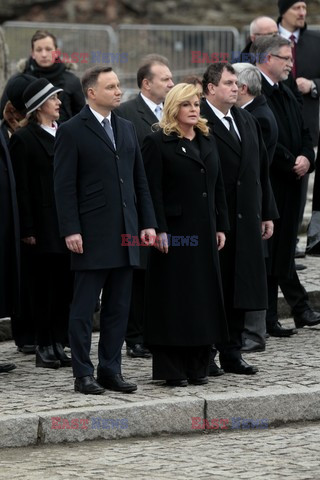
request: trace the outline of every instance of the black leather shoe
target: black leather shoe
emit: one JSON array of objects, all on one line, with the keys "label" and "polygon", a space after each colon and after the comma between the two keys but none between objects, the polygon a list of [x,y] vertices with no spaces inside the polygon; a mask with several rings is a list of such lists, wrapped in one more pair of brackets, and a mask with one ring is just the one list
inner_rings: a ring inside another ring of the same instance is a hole
[{"label": "black leather shoe", "polygon": [[65,352],[63,347],[61,343],[57,343],[53,345],[54,352],[56,356],[57,359],[60,360],[61,366],[64,367],[70,367],[72,366],[72,362],[71,357],[68,356]]},{"label": "black leather shoe", "polygon": [[246,338],[242,346],[241,351],[242,352],[247,353],[256,352],[260,352],[265,351],[265,345],[263,345],[260,343],[248,338]]},{"label": "black leather shoe", "polygon": [[188,381],[184,379],[174,379],[170,380],[166,380],[166,385],[172,387],[186,387],[188,385]]},{"label": "black leather shoe", "polygon": [[83,394],[91,394],[96,395],[104,393],[105,389],[97,382],[93,376],[85,376],[83,377],[79,377],[75,379],[74,388],[75,392],[79,392]]},{"label": "black leather shoe", "polygon": [[295,264],[295,267],[296,271],[301,271],[307,269],[307,266],[306,266],[302,264]]},{"label": "black leather shoe", "polygon": [[141,344],[136,344],[132,346],[127,346],[127,355],[133,358],[151,358],[152,355],[150,351]]},{"label": "black leather shoe", "polygon": [[15,369],[16,367],[16,365],[12,363],[2,363],[4,364],[0,364],[0,373],[5,373]]},{"label": "black leather shoe", "polygon": [[209,376],[219,376],[224,374],[225,373],[223,369],[218,367],[218,366],[215,361],[215,352],[213,355],[211,351],[210,353],[209,366]]},{"label": "black leather shoe", "polygon": [[302,328],[305,326],[314,326],[320,324],[320,312],[317,312],[311,309],[309,309],[299,314],[294,315],[293,317],[296,328]]},{"label": "black leather shoe", "polygon": [[189,378],[188,381],[189,384],[196,385],[203,385],[208,383],[208,378],[207,376],[205,377],[193,378]]},{"label": "black leather shoe", "polygon": [[298,333],[296,329],[294,328],[283,328],[280,323],[281,322],[277,322],[277,323],[271,326],[267,326],[267,331],[271,337],[288,337]]},{"label": "black leather shoe", "polygon": [[36,352],[36,345],[20,345],[22,346],[18,346],[17,349],[20,352],[26,354],[35,354]]},{"label": "black leather shoe", "polygon": [[132,383],[126,382],[123,378],[121,374],[116,374],[112,376],[99,376],[99,373],[97,379],[98,383],[104,387],[106,389],[125,393],[129,393],[133,392],[137,390],[137,385]]},{"label": "black leather shoe", "polygon": [[247,375],[251,375],[256,373],[259,371],[258,367],[251,365],[250,365],[242,359],[240,359],[230,363],[222,363],[222,366],[225,372],[230,373],[240,374]]},{"label": "black leather shoe", "polygon": [[55,355],[52,345],[48,346],[42,346],[44,347],[38,346],[36,348],[36,367],[50,368],[55,369],[59,368],[61,366],[60,362]]}]

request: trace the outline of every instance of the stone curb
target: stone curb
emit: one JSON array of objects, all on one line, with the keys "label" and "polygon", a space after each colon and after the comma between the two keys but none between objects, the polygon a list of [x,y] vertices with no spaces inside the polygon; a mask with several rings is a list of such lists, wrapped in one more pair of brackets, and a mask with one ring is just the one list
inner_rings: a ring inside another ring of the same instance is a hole
[{"label": "stone curb", "polygon": [[[0,447],[16,447],[45,444],[55,444],[65,442],[79,442],[87,440],[106,439],[114,439],[165,434],[176,434],[199,433],[199,430],[212,430],[218,428],[210,426],[211,419],[229,419],[228,429],[235,428],[234,419],[258,421],[256,428],[264,428],[258,422],[264,419],[267,426],[278,425],[290,422],[320,420],[320,387],[300,387],[298,388],[271,388],[263,392],[221,394],[190,397],[184,397],[135,403],[117,407],[55,410],[48,411],[40,415],[30,414],[12,416],[7,415],[0,418]],[[192,420],[193,416],[199,420],[197,428],[192,428]],[[207,419],[210,424],[203,424],[203,419]],[[255,428],[248,423],[245,428]],[[240,423],[237,428],[242,428]]]}]

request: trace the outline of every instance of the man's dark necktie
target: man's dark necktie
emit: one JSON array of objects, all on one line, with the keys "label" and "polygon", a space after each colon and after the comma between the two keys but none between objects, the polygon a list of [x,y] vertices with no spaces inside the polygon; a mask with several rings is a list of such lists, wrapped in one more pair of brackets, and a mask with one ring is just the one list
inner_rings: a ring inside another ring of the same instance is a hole
[{"label": "man's dark necktie", "polygon": [[294,35],[293,34],[290,36],[290,40],[292,43],[292,50],[293,64],[291,72],[294,79],[296,78],[296,39]]},{"label": "man's dark necktie", "polygon": [[109,118],[105,118],[101,123],[105,130],[113,145],[116,150],[116,148],[115,140],[112,128],[108,119]]},{"label": "man's dark necktie", "polygon": [[240,139],[234,127],[232,119],[229,117],[225,116],[224,119],[226,119],[228,121],[229,125],[229,131],[230,133],[239,145],[241,145]]}]

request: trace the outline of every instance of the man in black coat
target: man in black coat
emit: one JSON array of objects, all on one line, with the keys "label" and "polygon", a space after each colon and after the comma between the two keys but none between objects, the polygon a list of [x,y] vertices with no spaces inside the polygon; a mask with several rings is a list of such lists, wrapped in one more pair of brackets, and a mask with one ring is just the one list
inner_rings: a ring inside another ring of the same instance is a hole
[{"label": "man in black coat", "polygon": [[[238,80],[238,95],[237,106],[243,108],[248,111],[258,120],[261,130],[263,139],[268,153],[269,167],[272,161],[278,137],[278,129],[275,117],[267,103],[266,98],[261,93],[261,75],[257,67],[249,63],[237,63],[232,65],[236,72]],[[243,342],[242,349],[243,352],[263,351],[265,347],[266,321],[266,312],[261,310],[257,311],[246,312],[244,330],[242,337]],[[267,245],[264,241],[265,256],[267,257]]]},{"label": "man in black coat", "polygon": [[307,303],[307,295],[300,283],[295,269],[294,260],[295,248],[299,222],[299,209],[301,201],[301,179],[314,168],[314,155],[311,138],[308,130],[304,125],[299,105],[294,95],[283,83],[290,73],[292,65],[292,54],[290,41],[280,37],[265,38],[256,39],[255,46],[256,56],[260,59],[257,65],[262,75],[262,90],[276,119],[279,132],[278,141],[270,171],[270,177],[280,215],[280,219],[275,222],[275,234],[269,242],[269,273],[268,277],[269,305],[267,313],[267,331],[274,336],[289,336],[295,333],[294,329],[283,329],[278,321],[277,308],[278,286],[285,290],[287,282],[297,286],[294,290],[302,290],[302,298],[294,291],[291,296],[286,292],[285,297],[292,307],[295,322],[296,326],[313,325],[320,323],[320,315],[312,310]]},{"label": "man in black coat", "polygon": [[[141,148],[145,137],[152,132],[152,126],[160,120],[162,112],[164,99],[169,90],[173,87],[172,75],[168,66],[168,60],[163,56],[154,54],[150,54],[143,58],[137,73],[137,83],[140,91],[136,98],[123,103],[119,107],[115,109],[115,113],[121,117],[131,121],[135,127],[139,144]],[[137,358],[147,358],[151,356],[150,352],[143,344],[143,317],[145,285],[145,271],[147,262],[148,250],[142,247],[140,252],[141,258],[141,268],[135,269],[133,273],[132,294],[126,337],[127,353],[130,357]]]},{"label": "man in black coat", "polygon": [[269,180],[268,167],[268,157],[257,120],[247,112],[234,106],[237,100],[238,90],[236,72],[230,64],[219,62],[209,66],[203,77],[203,86],[205,97],[201,106],[201,114],[208,120],[208,124],[216,140],[220,156],[229,214],[230,232],[227,236],[225,248],[220,253],[221,268],[225,305],[230,337],[229,344],[219,345],[221,367],[226,371],[241,374],[253,374],[258,371],[257,367],[248,365],[241,357],[242,336],[245,312],[249,310],[263,310],[267,308],[267,294],[266,271],[263,249],[263,241],[271,237],[273,230],[272,219],[277,218],[277,211]]},{"label": "man in black coat", "polygon": [[[0,318],[11,316],[18,309],[19,295],[20,236],[19,229],[19,222],[15,183],[11,162],[4,138],[0,130],[0,193],[1,217],[0,240]],[[16,368],[14,364],[0,364],[0,373],[7,372]]]},{"label": "man in black coat", "polygon": [[[137,389],[136,385],[126,382],[121,375],[121,349],[126,331],[130,302],[132,268],[139,265],[138,224],[142,229],[140,237],[150,244],[155,235],[156,222],[140,151],[133,124],[113,114],[112,110],[120,104],[121,94],[118,77],[110,67],[96,66],[86,71],[82,79],[82,85],[88,104],[81,112],[58,129],[55,153],[55,192],[61,236],[65,237],[66,244],[72,253],[72,268],[75,272],[74,298],[71,307],[69,332],[76,391],[87,394],[100,394],[105,388],[129,393]],[[99,293],[103,289],[100,324],[98,383],[93,376],[94,368],[89,356],[91,340],[92,317]],[[127,238],[132,238],[132,243],[125,247]]]}]

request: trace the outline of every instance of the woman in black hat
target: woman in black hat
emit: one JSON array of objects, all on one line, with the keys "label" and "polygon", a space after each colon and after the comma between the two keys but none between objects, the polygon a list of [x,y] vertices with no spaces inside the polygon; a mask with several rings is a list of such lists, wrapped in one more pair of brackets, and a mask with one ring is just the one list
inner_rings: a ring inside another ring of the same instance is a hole
[{"label": "woman in black hat", "polygon": [[42,78],[31,83],[24,92],[23,97],[26,109],[26,125],[14,133],[10,140],[9,147],[16,179],[21,235],[22,242],[33,247],[37,257],[35,264],[35,279],[37,299],[35,307],[37,347],[36,352],[36,366],[41,367],[54,368],[71,365],[71,359],[65,354],[62,344],[66,341],[69,310],[72,287],[72,279],[69,266],[69,254],[63,241],[59,235],[53,185],[53,163],[54,143],[61,102],[57,96],[61,89],[53,86],[48,80]]}]

